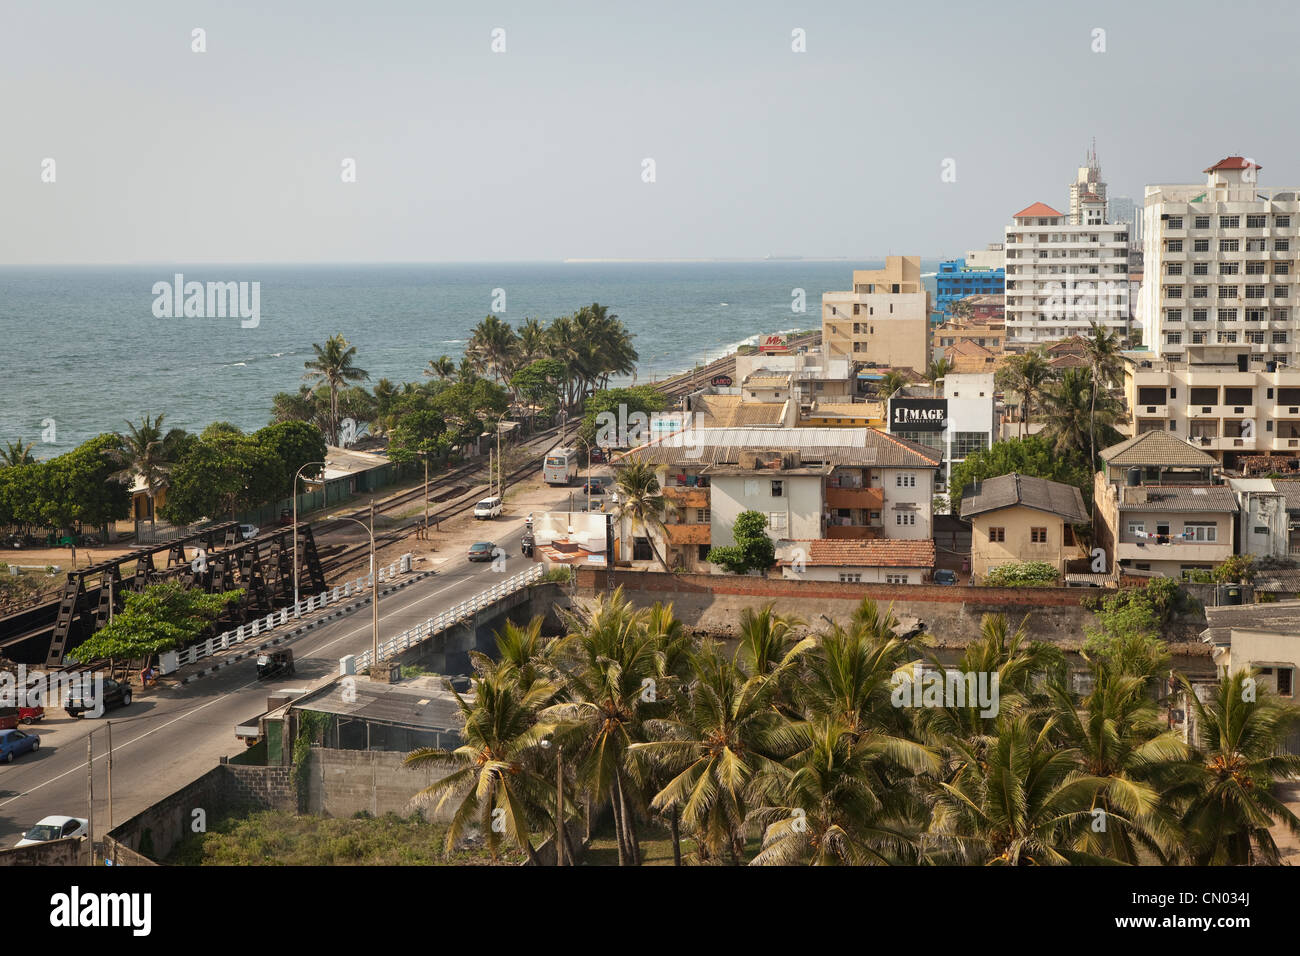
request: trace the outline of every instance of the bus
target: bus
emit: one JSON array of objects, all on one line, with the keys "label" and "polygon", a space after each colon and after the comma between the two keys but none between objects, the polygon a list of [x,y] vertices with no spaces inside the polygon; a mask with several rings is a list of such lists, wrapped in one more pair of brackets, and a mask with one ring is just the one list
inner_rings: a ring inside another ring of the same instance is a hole
[{"label": "bus", "polygon": [[579,469],[578,454],[576,448],[569,446],[556,446],[547,453],[544,460],[543,477],[545,482],[550,485],[567,486],[577,477]]}]

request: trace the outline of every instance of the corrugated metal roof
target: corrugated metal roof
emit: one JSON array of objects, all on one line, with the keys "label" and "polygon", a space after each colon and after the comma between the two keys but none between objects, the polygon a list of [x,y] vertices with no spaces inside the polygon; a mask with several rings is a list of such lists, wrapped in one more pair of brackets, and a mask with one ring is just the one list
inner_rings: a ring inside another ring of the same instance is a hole
[{"label": "corrugated metal roof", "polygon": [[832,428],[828,427],[774,428],[695,428],[686,433],[659,439],[617,457],[614,462],[641,461],[652,464],[699,465],[738,465],[742,453],[797,452],[803,463],[865,467],[938,467],[940,461],[932,450],[873,428]]},{"label": "corrugated metal roof", "polygon": [[1235,513],[1240,510],[1235,495],[1228,486],[1216,486],[1200,487],[1173,485],[1152,485],[1136,487],[1121,486],[1121,494],[1118,506],[1120,511],[1139,512],[1226,512]]}]

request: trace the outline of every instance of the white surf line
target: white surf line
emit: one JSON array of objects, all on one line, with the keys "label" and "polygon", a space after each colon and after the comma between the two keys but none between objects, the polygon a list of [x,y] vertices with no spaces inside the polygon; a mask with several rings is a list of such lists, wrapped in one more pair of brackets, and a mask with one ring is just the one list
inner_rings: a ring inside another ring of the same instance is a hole
[{"label": "white surf line", "polygon": [[[202,710],[250,687],[258,686],[261,682],[255,679],[250,682],[225,693],[208,702],[183,713],[164,724],[143,733],[120,745],[114,747],[114,754],[180,721],[197,714]],[[0,803],[0,809],[72,774],[84,772],[84,766],[80,765],[30,788]],[[336,643],[372,628],[373,623],[367,623],[317,649],[322,651]],[[396,614],[413,606],[429,599],[459,583],[453,582],[440,590],[424,596],[398,608]],[[107,758],[107,753],[92,758],[92,762]],[[66,746],[78,742],[72,739]]]}]

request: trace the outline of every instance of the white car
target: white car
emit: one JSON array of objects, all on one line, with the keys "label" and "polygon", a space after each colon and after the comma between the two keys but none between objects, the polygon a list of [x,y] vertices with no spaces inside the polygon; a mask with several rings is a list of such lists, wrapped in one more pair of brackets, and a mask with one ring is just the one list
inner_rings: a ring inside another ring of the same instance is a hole
[{"label": "white car", "polygon": [[474,509],[474,517],[477,519],[491,519],[500,516],[503,510],[503,505],[501,497],[490,497],[477,503]]},{"label": "white car", "polygon": [[243,540],[249,540],[256,537],[260,531],[259,527],[247,524],[238,525],[240,534]]},{"label": "white car", "polygon": [[22,847],[70,837],[86,836],[88,831],[88,819],[57,815],[43,817],[32,829],[25,833],[23,838],[14,846]]}]

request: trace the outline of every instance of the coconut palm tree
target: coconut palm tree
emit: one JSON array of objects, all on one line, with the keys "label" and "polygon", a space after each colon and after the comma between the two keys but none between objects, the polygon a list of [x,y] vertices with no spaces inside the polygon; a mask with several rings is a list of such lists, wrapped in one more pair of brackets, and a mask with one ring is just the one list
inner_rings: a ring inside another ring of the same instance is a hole
[{"label": "coconut palm tree", "polygon": [[1095,468],[1096,456],[1096,410],[1098,392],[1107,392],[1122,377],[1123,365],[1120,341],[1114,332],[1091,321],[1089,335],[1084,338],[1084,353],[1087,360],[1091,377],[1092,419],[1093,426],[1090,430],[1090,464]]},{"label": "coconut palm tree", "polygon": [[127,485],[139,478],[143,481],[145,491],[150,503],[150,527],[156,526],[154,502],[158,491],[162,488],[174,463],[179,445],[186,433],[180,429],[163,430],[164,413],[159,413],[155,418],[144,415],[139,423],[127,422],[127,432],[118,434],[119,448],[110,451],[109,456],[122,468],[112,476]]},{"label": "coconut palm tree", "polygon": [[[1118,405],[1108,393],[1100,392],[1092,387],[1090,370],[1083,368],[1066,369],[1055,387],[1048,389],[1044,394],[1048,423],[1043,433],[1056,454],[1080,460],[1099,435],[1106,445],[1119,441],[1120,437],[1113,426],[1118,417]],[[1088,463],[1090,470],[1096,466],[1094,459]]]},{"label": "coconut palm tree", "polygon": [[747,673],[753,675],[766,675],[786,663],[792,654],[798,653],[816,643],[811,639],[798,640],[794,632],[801,623],[797,617],[784,615],[774,612],[774,602],[769,602],[756,612],[750,607],[742,611],[739,624],[738,637],[742,665]]},{"label": "coconut palm tree", "polygon": [[1182,690],[1196,717],[1198,740],[1193,755],[1202,777],[1200,790],[1187,806],[1181,821],[1185,832],[1188,861],[1196,865],[1248,865],[1254,863],[1277,865],[1281,860],[1269,827],[1281,823],[1293,834],[1300,834],[1300,819],[1270,791],[1275,780],[1300,776],[1300,757],[1283,753],[1281,743],[1300,720],[1300,710],[1258,686],[1256,676],[1241,670],[1220,679],[1212,698],[1203,704],[1186,678],[1180,678]]},{"label": "coconut palm tree", "polygon": [[956,848],[957,858],[987,865],[1058,865],[1074,862],[1103,862],[1100,858],[1072,849],[1079,831],[1095,818],[1092,813],[1095,797],[1106,781],[1078,771],[1078,752],[1055,741],[1055,722],[1050,719],[1038,726],[1027,714],[1000,716],[994,736],[982,752],[963,761],[959,772],[950,780],[937,783],[934,833]]},{"label": "coconut palm tree", "polygon": [[545,728],[564,744],[566,752],[575,753],[575,776],[590,795],[609,800],[614,815],[620,865],[640,865],[640,853],[635,819],[638,811],[637,765],[626,757],[630,746],[644,739],[642,723],[658,704],[657,688],[659,637],[647,631],[645,614],[635,610],[619,588],[610,597],[599,596],[591,607],[569,617],[570,632],[554,651],[563,671],[565,700],[545,708],[540,715]]},{"label": "coconut palm tree", "polygon": [[653,468],[645,462],[633,461],[619,470],[616,481],[618,500],[616,512],[620,520],[630,519],[634,535],[638,526],[645,529],[647,539],[655,556],[664,571],[669,570],[666,558],[661,555],[655,543],[655,534],[665,535],[663,519],[666,503]]},{"label": "coconut palm tree", "polygon": [[454,377],[457,369],[457,364],[449,355],[444,354],[435,359],[431,359],[428,364],[423,370],[424,375],[445,381]]},{"label": "coconut palm tree", "polygon": [[518,331],[518,351],[519,363],[521,367],[541,358],[547,357],[547,327],[535,317],[529,317],[523,322]]},{"label": "coconut palm tree", "polygon": [[905,387],[908,383],[907,375],[896,369],[892,369],[883,375],[877,387],[877,399],[886,400],[901,388]]},{"label": "coconut palm tree", "polygon": [[1052,369],[1041,349],[1033,349],[1021,354],[1009,356],[994,375],[1000,388],[1013,391],[1020,396],[1022,405],[1020,434],[1024,436],[1036,401],[1041,396],[1046,385],[1052,377]]},{"label": "coconut palm tree", "polygon": [[414,769],[430,766],[449,767],[451,773],[419,792],[418,796],[438,797],[437,810],[456,804],[443,849],[449,857],[476,821],[493,858],[498,858],[503,839],[515,845],[536,863],[531,834],[546,826],[555,788],[540,771],[536,748],[544,734],[538,731],[535,711],[508,673],[486,675],[474,681],[474,697],[472,705],[451,688],[464,722],[461,746],[452,751],[426,747],[408,753],[403,764]]},{"label": "coconut palm tree", "polygon": [[790,723],[772,706],[781,676],[780,669],[763,676],[746,676],[738,665],[720,654],[711,642],[694,655],[694,678],[684,693],[686,697],[670,717],[646,721],[652,739],[632,745],[632,755],[658,757],[683,767],[652,799],[650,808],[661,811],[678,806],[683,825],[696,836],[699,845],[712,856],[727,855],[733,864],[739,864],[749,811],[762,803],[757,780],[775,778],[780,770],[779,761],[793,753],[799,743],[790,732]]},{"label": "coconut palm tree", "polygon": [[937,773],[940,764],[932,752],[912,741],[896,737],[857,734],[832,719],[821,718],[812,723],[799,725],[791,731],[803,748],[782,767],[780,783],[773,788],[780,804],[761,807],[752,816],[765,824],[762,849],[750,865],[867,865],[917,862],[916,834],[909,822],[925,816],[918,790],[908,784],[908,778],[919,773]]},{"label": "coconut palm tree", "polygon": [[515,367],[518,345],[518,339],[509,323],[502,321],[498,315],[487,315],[473,330],[466,349],[466,354],[481,371],[490,373],[500,383],[507,382]]},{"label": "coconut palm tree", "polygon": [[329,397],[329,412],[327,434],[330,445],[337,445],[339,437],[339,391],[345,386],[369,379],[369,373],[354,364],[356,348],[348,343],[341,333],[328,338],[324,346],[313,344],[315,357],[305,362],[304,366],[307,370],[303,378],[328,389]]},{"label": "coconut palm tree", "polygon": [[31,452],[33,443],[24,443],[20,440],[15,442],[7,442],[5,448],[0,451],[0,467],[11,467],[34,463],[35,459]]},{"label": "coconut palm tree", "polygon": [[930,363],[925,374],[926,379],[933,385],[943,378],[953,370],[952,363],[946,358],[940,358]]}]

